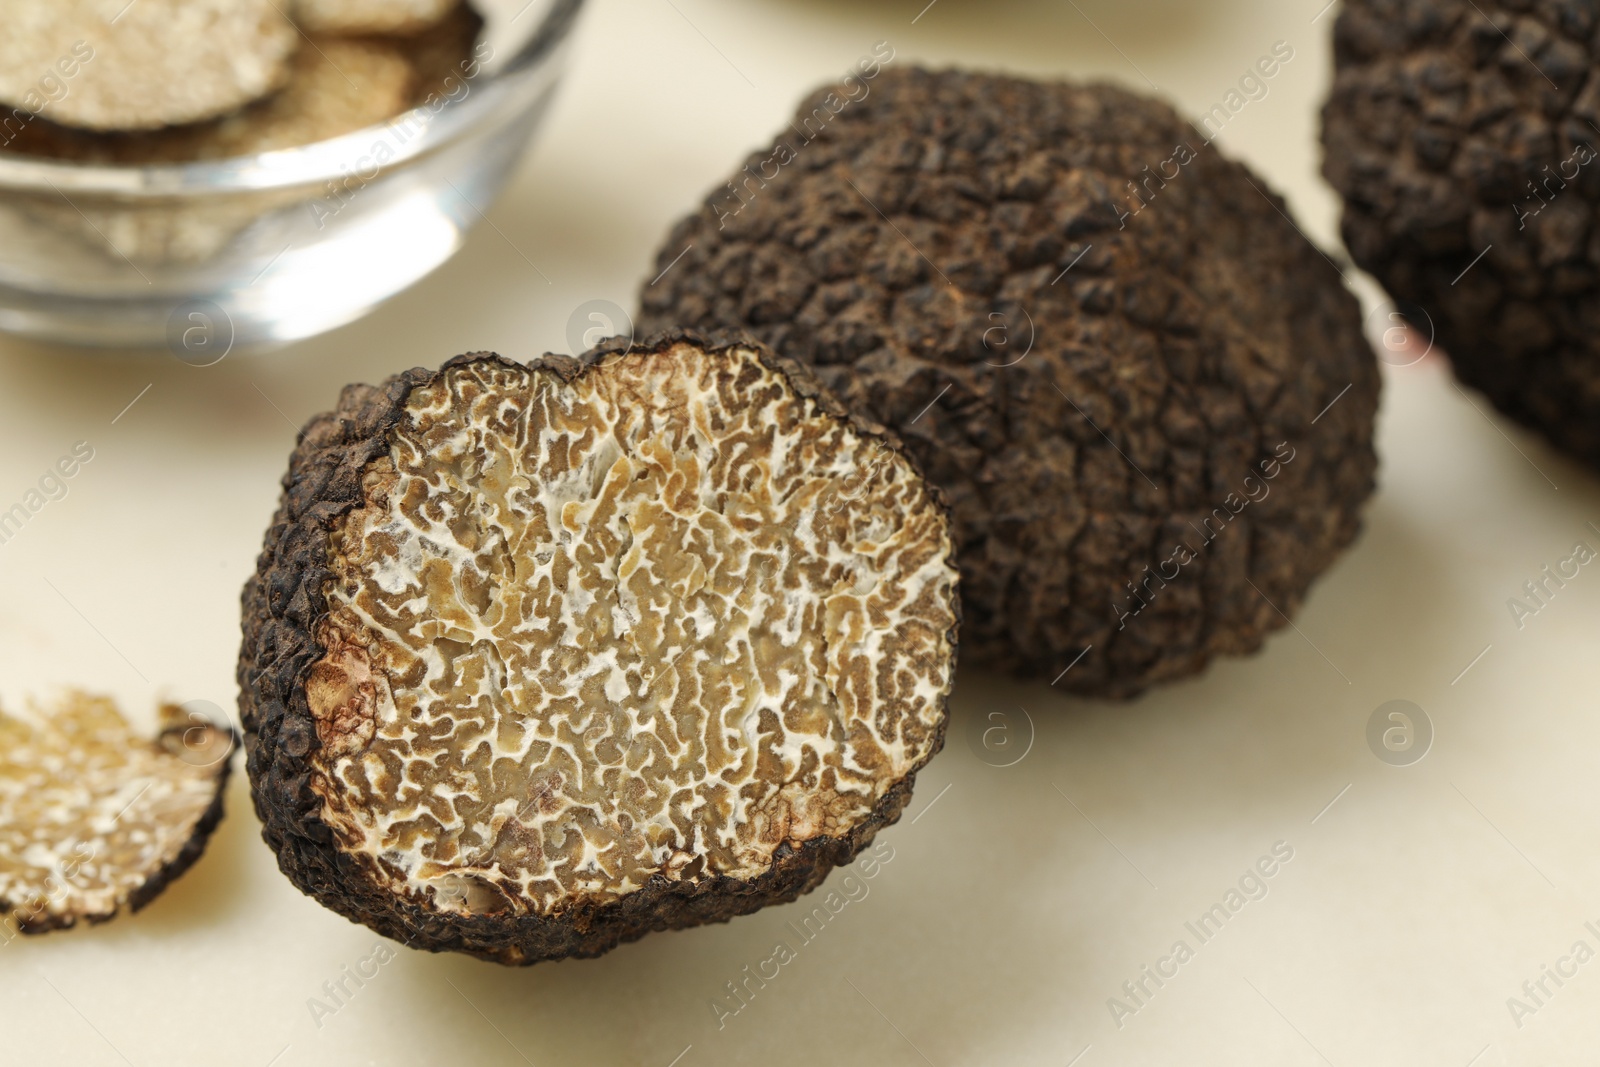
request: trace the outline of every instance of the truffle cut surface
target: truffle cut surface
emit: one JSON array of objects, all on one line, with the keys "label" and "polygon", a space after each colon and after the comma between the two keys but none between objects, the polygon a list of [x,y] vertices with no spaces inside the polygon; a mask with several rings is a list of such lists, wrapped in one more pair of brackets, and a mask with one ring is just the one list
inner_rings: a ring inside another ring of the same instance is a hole
[{"label": "truffle cut surface", "polygon": [[[914,773],[942,744],[957,617],[951,543],[941,503],[888,437],[857,428],[794,367],[752,347],[666,340],[652,348],[522,366],[494,357],[463,357],[409,389],[382,450],[363,466],[358,498],[327,528],[325,606],[311,630],[318,653],[301,682],[316,740],[305,760],[317,816],[363,881],[423,916],[586,916],[640,894],[743,884],[746,901],[718,914],[632,919],[630,932],[602,931],[555,952],[538,931],[493,954],[511,962],[558,954],[591,954],[639,932],[752,910],[780,867],[786,899],[809,887],[899,813]],[[819,847],[843,853],[814,872],[789,870]]]},{"label": "truffle cut surface", "polygon": [[178,708],[163,708],[163,729],[155,741],[135,734],[110,700],[73,693],[47,714],[21,718],[0,714],[0,907],[23,932],[35,932],[112,918],[123,906],[141,907],[197,857],[221,814],[221,796],[235,735],[224,726],[190,719]]},{"label": "truffle cut surface", "polygon": [[5,30],[0,33],[0,104],[43,115],[65,125],[97,130],[150,129],[211,118],[239,108],[282,85],[300,40],[295,28],[274,0],[12,0],[4,5]]}]

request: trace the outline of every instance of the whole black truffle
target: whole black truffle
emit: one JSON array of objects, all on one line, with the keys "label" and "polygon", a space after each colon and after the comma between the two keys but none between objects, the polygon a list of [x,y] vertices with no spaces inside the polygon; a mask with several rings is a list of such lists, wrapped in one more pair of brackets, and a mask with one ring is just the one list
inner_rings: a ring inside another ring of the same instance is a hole
[{"label": "whole black truffle", "polygon": [[1593,224],[1600,197],[1600,77],[1597,8],[1593,2],[1458,0],[1347,0],[1335,28],[1336,81],[1323,113],[1324,174],[1344,198],[1343,233],[1354,261],[1375,275],[1419,329],[1432,329],[1462,381],[1483,391],[1503,413],[1548,435],[1560,448],[1600,466],[1600,232]]},{"label": "whole black truffle", "polygon": [[724,920],[808,892],[901,814],[917,772],[942,745],[958,618],[953,550],[943,503],[882,428],[847,416],[804,369],[750,341],[675,334],[522,365],[483,352],[343,392],[337,411],[314,418],[300,436],[256,576],[246,587],[239,680],[253,794],[267,840],[292,882],[330,908],[415,948],[459,950],[508,964],[598,954],[650,931]]},{"label": "whole black truffle", "polygon": [[849,406],[893,427],[951,501],[963,575],[964,648],[981,663],[1050,680],[1063,689],[1118,697],[1201,669],[1214,654],[1251,652],[1297,608],[1310,582],[1355,535],[1376,466],[1370,438],[1380,381],[1355,302],[1334,267],[1297,232],[1280,202],[1163,104],[1116,89],[907,68],[812,95],[786,130],[669,235],[642,295],[641,326],[738,326],[812,366]]}]

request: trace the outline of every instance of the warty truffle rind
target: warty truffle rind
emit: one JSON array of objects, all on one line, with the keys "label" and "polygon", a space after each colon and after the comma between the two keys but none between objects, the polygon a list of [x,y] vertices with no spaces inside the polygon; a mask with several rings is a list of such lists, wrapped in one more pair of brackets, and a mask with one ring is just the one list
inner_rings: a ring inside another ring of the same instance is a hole
[{"label": "warty truffle rind", "polygon": [[1335,79],[1323,113],[1324,176],[1344,199],[1343,234],[1353,260],[1386,287],[1422,337],[1446,352],[1460,380],[1482,391],[1502,413],[1547,435],[1559,448],[1600,467],[1600,230],[1594,226],[1600,199],[1600,22],[1593,4],[1414,0],[1351,0],[1344,5],[1334,28]]},{"label": "warty truffle rind", "polygon": [[[414,390],[465,364],[490,362],[517,369],[521,366],[491,353],[471,353],[447,362],[438,372],[414,368],[378,386],[350,386],[335,411],[313,418],[303,431],[290,463],[279,511],[269,530],[257,573],[246,585],[239,679],[249,775],[265,838],[290,881],[327,907],[413,948],[461,951],[506,964],[526,964],[545,959],[594,956],[653,931],[720,921],[794,898],[820,884],[833,867],[847,863],[905,808],[919,767],[942,747],[946,716],[942,712],[926,758],[895,782],[847,835],[815,837],[797,847],[779,846],[767,871],[755,879],[713,877],[673,880],[658,876],[637,890],[605,903],[576,902],[554,914],[495,915],[447,913],[376,884],[361,860],[338,847],[312,783],[312,758],[319,744],[317,724],[306,694],[306,676],[327,652],[313,634],[328,614],[329,533],[363,501],[363,479],[370,463],[388,454],[392,435]],[[748,338],[670,331],[635,346],[619,338],[577,358],[549,355],[526,365],[572,382],[615,353],[665,351],[682,342],[709,350],[752,349],[802,397],[898,453],[898,442],[884,429],[849,415],[796,363],[773,355]],[[943,511],[942,500],[930,486],[930,499]],[[947,635],[953,663],[955,627]],[[951,610],[960,618],[952,590]]]},{"label": "warty truffle rind", "polygon": [[[1377,464],[1371,441],[1380,380],[1355,298],[1342,287],[1339,269],[1298,232],[1282,200],[1162,103],[1109,86],[1044,83],[994,75],[895,68],[813,93],[778,137],[671,231],[641,292],[640,329],[669,324],[744,329],[811,368],[851,408],[893,427],[951,502],[963,574],[965,660],[1094,696],[1122,697],[1201,670],[1214,655],[1252,652],[1299,607],[1311,582],[1355,536]],[[1236,511],[1229,502],[1250,493],[1282,443],[1293,455],[1261,498]],[[1173,562],[1185,542],[1195,559]]]}]

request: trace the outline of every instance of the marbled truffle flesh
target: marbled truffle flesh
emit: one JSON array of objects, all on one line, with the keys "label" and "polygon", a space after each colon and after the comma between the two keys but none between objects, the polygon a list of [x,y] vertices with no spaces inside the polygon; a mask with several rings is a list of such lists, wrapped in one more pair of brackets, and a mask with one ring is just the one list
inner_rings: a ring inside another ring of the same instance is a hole
[{"label": "marbled truffle flesh", "polygon": [[778,137],[671,232],[642,291],[641,327],[741,328],[807,365],[852,408],[893,428],[951,502],[963,576],[966,659],[1091,695],[1122,697],[1202,669],[1215,654],[1251,652],[1298,609],[1310,584],[1355,536],[1376,468],[1371,438],[1380,380],[1356,300],[1343,288],[1338,270],[1297,231],[1282,202],[1163,103],[1114,88],[894,67],[812,95]]},{"label": "marbled truffle flesh", "polygon": [[1505,414],[1546,434],[1556,445],[1593,466],[1600,466],[1600,231],[1595,224],[1600,197],[1600,13],[1594,2],[1505,2],[1457,0],[1347,0],[1335,27],[1335,82],[1323,113],[1324,175],[1344,198],[1343,234],[1354,261],[1377,277],[1420,331],[1431,331],[1462,381],[1482,391]]},{"label": "marbled truffle flesh", "polygon": [[27,121],[21,116],[41,114],[62,125],[89,130],[140,130],[205,120],[231,112],[277,89],[286,79],[301,37],[275,0],[8,0],[0,9],[5,24],[0,36],[0,112],[9,122],[8,135]]},{"label": "marbled truffle flesh", "polygon": [[154,739],[135,734],[110,699],[71,692],[50,709],[20,718],[0,713],[0,916],[26,934],[109,920],[124,908],[139,910],[196,861],[222,815],[222,798],[236,736],[226,725],[198,719],[171,705],[161,708],[161,730]]},{"label": "marbled truffle flesh", "polygon": [[957,623],[956,575],[943,505],[889,435],[847,416],[801,369],[749,342],[670,334],[631,350],[623,344],[522,365],[483,353],[344,393],[339,407],[304,430],[257,576],[246,590],[241,686],[256,803],[285,873],[323,903],[412,947],[462,950],[510,964],[598,953],[650,931],[724,919],[807,892],[900,814],[918,770],[942,745]]},{"label": "marbled truffle flesh", "polygon": [[[410,106],[416,76],[401,47],[382,40],[307,39],[308,44],[295,55],[290,80],[281,90],[224,118],[209,122],[126,134],[74,130],[41,118],[22,128],[3,150],[77,162],[136,165],[236,158],[259,152],[287,149],[332,138],[392,118]],[[113,239],[119,249],[137,258],[147,244],[139,235],[117,232],[116,226],[80,214],[68,204],[60,214],[67,225],[86,229],[103,241]]]}]

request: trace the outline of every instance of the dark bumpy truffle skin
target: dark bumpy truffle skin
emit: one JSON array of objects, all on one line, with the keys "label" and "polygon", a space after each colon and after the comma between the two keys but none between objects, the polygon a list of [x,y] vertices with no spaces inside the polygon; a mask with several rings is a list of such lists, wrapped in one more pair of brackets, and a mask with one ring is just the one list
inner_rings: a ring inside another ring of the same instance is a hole
[{"label": "dark bumpy truffle skin", "polygon": [[597,955],[649,932],[724,920],[808,893],[901,815],[918,770],[942,747],[959,612],[947,509],[889,432],[845,412],[805,369],[746,338],[672,331],[638,345],[610,342],[577,359],[550,355],[524,366],[484,352],[343,391],[336,411],[313,418],[301,434],[256,574],[245,587],[239,681],[250,778],[264,836],[291,881],[326,906],[413,948],[462,951],[506,964]]},{"label": "dark bumpy truffle skin", "polygon": [[1600,231],[1592,224],[1600,201],[1600,65],[1600,12],[1592,1],[1347,0],[1335,28],[1335,86],[1323,114],[1324,174],[1344,198],[1343,236],[1356,263],[1375,275],[1420,329],[1430,324],[1461,380],[1483,391],[1503,413],[1548,435],[1560,448],[1600,466]]},{"label": "dark bumpy truffle skin", "polygon": [[812,96],[780,137],[671,232],[643,294],[640,325],[739,326],[807,364],[849,405],[893,427],[952,502],[963,577],[965,657],[1086,694],[1121,697],[1201,669],[1214,654],[1251,652],[1297,608],[1310,582],[1355,535],[1376,467],[1370,440],[1380,381],[1357,308],[1335,269],[1296,230],[1279,201],[1163,104],[1114,88],[909,69]]}]

